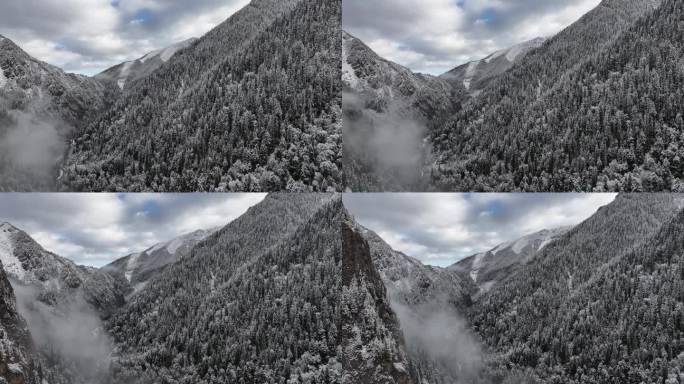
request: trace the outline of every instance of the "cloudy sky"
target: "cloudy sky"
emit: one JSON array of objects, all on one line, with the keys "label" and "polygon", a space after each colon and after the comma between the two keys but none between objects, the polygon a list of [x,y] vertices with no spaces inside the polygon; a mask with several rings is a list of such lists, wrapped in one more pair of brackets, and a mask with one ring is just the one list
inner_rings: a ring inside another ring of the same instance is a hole
[{"label": "cloudy sky", "polygon": [[192,37],[199,37],[226,19],[232,14],[247,4],[248,0],[38,0],[2,0],[2,10],[0,14],[0,34],[11,39],[31,55],[68,71],[87,74],[95,74],[115,64],[140,57],[149,52]]},{"label": "cloudy sky", "polygon": [[377,233],[395,249],[431,265],[447,266],[465,257],[491,249],[500,244],[542,230],[578,224],[593,214],[600,207],[614,200],[614,194],[345,194],[345,205],[361,224]]},{"label": "cloudy sky", "polygon": [[483,58],[496,51],[538,37],[550,37],[575,21],[599,4],[600,0],[384,0],[343,0],[343,27],[347,31],[364,41],[381,56],[419,72],[439,74],[471,60]]},{"label": "cloudy sky", "polygon": [[0,194],[0,222],[8,222],[25,231],[46,249],[84,265],[100,266],[130,253],[142,251],[157,243],[167,241],[180,235],[200,229],[208,229],[226,225],[264,198],[264,194],[63,194]]}]

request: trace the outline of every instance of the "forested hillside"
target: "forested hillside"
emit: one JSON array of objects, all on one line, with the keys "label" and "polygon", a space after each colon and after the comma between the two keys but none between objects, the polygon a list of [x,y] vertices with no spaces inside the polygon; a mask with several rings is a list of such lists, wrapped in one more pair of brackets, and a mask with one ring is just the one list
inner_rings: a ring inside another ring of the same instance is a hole
[{"label": "forested hillside", "polygon": [[680,233],[683,217],[681,195],[621,195],[611,204],[601,209],[592,217],[546,247],[533,260],[481,298],[469,312],[470,321],[492,353],[489,368],[498,375],[511,369],[529,372],[531,378],[550,383],[637,383],[646,382],[677,383],[681,378],[684,348],[684,300],[682,286],[682,265],[683,245]]},{"label": "forested hillside", "polygon": [[114,190],[197,191],[264,191],[279,190],[302,191],[342,190],[341,155],[340,35],[341,1],[307,0],[255,0],[191,46],[175,55],[157,71],[126,90],[113,108],[79,132],[70,149],[60,182],[64,189],[92,191]]},{"label": "forested hillside", "polygon": [[684,13],[682,2],[666,0],[654,11],[660,1],[604,1],[600,6],[525,58],[510,71],[485,89],[480,96],[465,104],[447,125],[436,126],[430,135],[440,158],[432,174],[438,188],[466,190],[585,191],[644,191],[681,190],[684,167],[681,160],[683,133],[682,107],[684,73],[680,64],[684,46],[681,18]]},{"label": "forested hillside", "polygon": [[339,226],[342,210],[341,197],[329,195],[285,194],[268,196],[264,201],[196,247],[190,255],[168,268],[108,322],[108,326],[117,343],[115,375],[121,383],[148,383],[157,382],[182,383],[337,383],[341,374],[341,361],[338,355],[339,296],[341,287],[341,247]]}]

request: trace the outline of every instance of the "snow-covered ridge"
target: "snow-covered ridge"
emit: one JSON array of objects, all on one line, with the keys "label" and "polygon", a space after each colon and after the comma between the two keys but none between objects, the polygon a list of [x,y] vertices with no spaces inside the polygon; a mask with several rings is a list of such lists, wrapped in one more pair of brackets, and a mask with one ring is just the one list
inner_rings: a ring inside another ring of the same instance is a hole
[{"label": "snow-covered ridge", "polygon": [[148,75],[163,64],[170,60],[178,51],[188,47],[198,39],[193,38],[176,43],[168,47],[151,52],[138,59],[125,62],[104,71],[96,76],[115,80],[120,89],[124,89],[126,85],[135,80],[139,79]]},{"label": "snow-covered ridge", "polygon": [[526,54],[531,50],[541,46],[547,39],[539,37],[522,43],[506,49],[499,50],[480,60],[475,60],[464,64],[442,75],[443,78],[454,79],[461,82],[466,89],[471,90],[475,83],[497,76],[509,69]]},{"label": "snow-covered ridge", "polygon": [[195,245],[219,230],[221,228],[213,228],[206,230],[199,230],[185,234],[171,240],[157,244],[141,252],[131,254],[115,261],[107,266],[103,267],[105,270],[116,271],[123,274],[126,279],[129,283],[134,283],[135,288],[144,286],[145,282],[164,267],[181,259],[187,255]]}]

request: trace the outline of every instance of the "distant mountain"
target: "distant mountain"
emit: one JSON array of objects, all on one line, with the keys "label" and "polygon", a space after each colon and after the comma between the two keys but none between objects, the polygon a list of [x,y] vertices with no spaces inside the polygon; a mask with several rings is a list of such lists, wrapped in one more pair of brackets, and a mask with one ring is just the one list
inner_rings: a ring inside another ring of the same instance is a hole
[{"label": "distant mountain", "polygon": [[448,268],[467,273],[473,281],[483,293],[489,290],[496,284],[512,274],[519,267],[526,264],[531,260],[546,246],[569,231],[573,227],[562,227],[551,230],[543,230],[523,237],[514,241],[501,244],[491,250],[468,257],[456,263]]},{"label": "distant mountain", "polygon": [[64,73],[61,69],[40,61],[30,56],[7,38],[0,36],[0,191],[16,191],[55,190],[54,181],[57,174],[57,169],[66,151],[69,135],[76,129],[82,126],[89,116],[95,115],[108,106],[116,96],[118,90],[113,85],[84,76]]},{"label": "distant mountain", "polygon": [[189,255],[194,246],[205,239],[218,230],[218,228],[210,230],[198,230],[178,237],[169,241],[155,245],[142,252],[131,254],[117,260],[103,267],[102,270],[110,273],[122,275],[131,285],[137,292],[146,285],[148,281],[162,273],[162,272],[168,265],[172,264]]},{"label": "distant mountain", "polygon": [[98,79],[103,79],[115,82],[120,89],[123,90],[135,82],[150,75],[158,69],[179,51],[188,47],[197,41],[197,38],[191,38],[184,41],[179,42],[162,49],[151,52],[140,58],[135,60],[122,63],[110,68],[95,76]]},{"label": "distant mountain", "polygon": [[484,87],[487,82],[497,77],[510,69],[518,62],[531,50],[540,47],[546,40],[546,38],[539,37],[496,52],[483,59],[470,62],[457,67],[439,77],[460,83],[471,93],[476,92]]},{"label": "distant mountain", "polygon": [[123,95],[113,107],[79,131],[71,145],[60,180],[62,189],[84,191],[144,190],[165,191],[342,191],[341,149],[340,44],[341,0],[254,0],[187,48],[180,51],[150,75],[125,90]]}]

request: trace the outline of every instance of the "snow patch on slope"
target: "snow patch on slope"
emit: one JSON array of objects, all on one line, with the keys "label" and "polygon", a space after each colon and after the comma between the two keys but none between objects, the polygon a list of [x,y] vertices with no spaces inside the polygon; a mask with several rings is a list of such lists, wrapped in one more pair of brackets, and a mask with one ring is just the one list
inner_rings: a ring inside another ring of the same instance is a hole
[{"label": "snow patch on slope", "polygon": [[479,270],[482,264],[482,261],[486,253],[479,253],[481,254],[477,254],[473,260],[472,265],[472,269],[470,273],[470,275],[471,279],[475,282],[477,282],[477,278],[478,276]]},{"label": "snow patch on slope", "polygon": [[359,80],[356,75],[354,70],[348,61],[348,45],[353,41],[345,34],[343,34],[342,53],[342,81],[347,84],[352,88],[357,88]]},{"label": "snow patch on slope", "polygon": [[14,249],[11,238],[11,234],[16,230],[8,224],[4,223],[0,225],[0,260],[4,269],[7,273],[20,280],[23,280],[26,272],[21,263],[15,255],[14,253]]},{"label": "snow patch on slope", "polygon": [[133,271],[137,268],[138,262],[139,259],[141,255],[140,253],[136,253],[136,254],[131,255],[127,263],[126,269],[124,273],[125,277],[128,282],[131,282]]},{"label": "snow patch on slope", "polygon": [[7,83],[7,79],[1,66],[0,69],[0,88],[4,88]]},{"label": "snow patch on slope", "polygon": [[468,64],[468,65],[463,83],[464,87],[469,90],[473,78],[476,73],[477,68],[480,62],[474,61]]},{"label": "snow patch on slope", "polygon": [[530,242],[530,238],[528,237],[523,237],[514,243],[512,249],[514,253],[519,254]]}]

